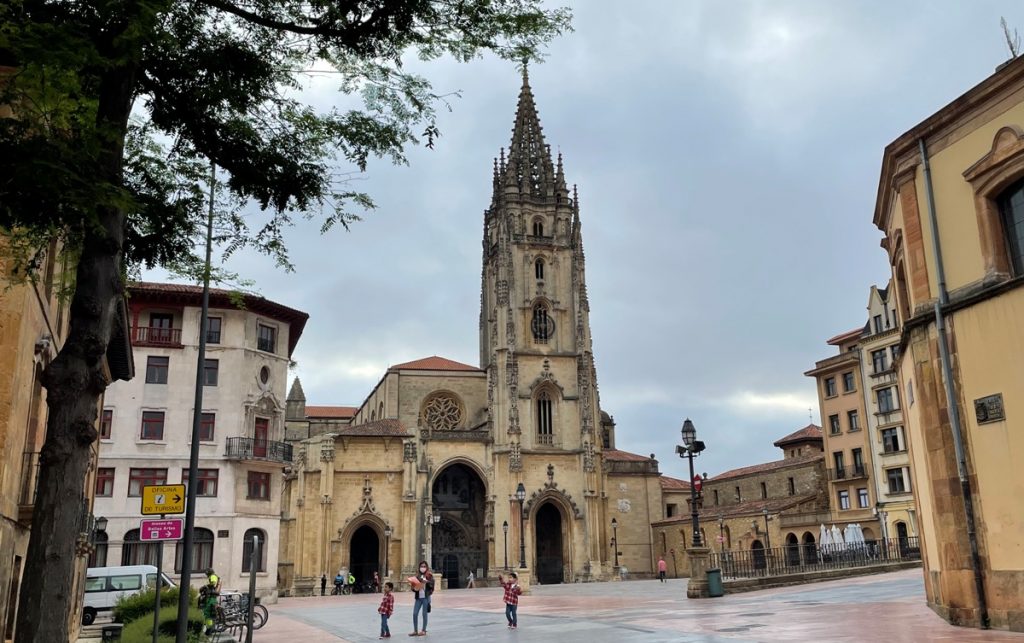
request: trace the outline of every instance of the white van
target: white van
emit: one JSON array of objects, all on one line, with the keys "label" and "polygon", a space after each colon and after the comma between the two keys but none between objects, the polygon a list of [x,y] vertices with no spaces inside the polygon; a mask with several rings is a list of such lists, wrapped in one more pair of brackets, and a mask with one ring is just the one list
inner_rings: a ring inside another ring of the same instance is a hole
[{"label": "white van", "polygon": [[[85,589],[83,615],[82,621],[84,625],[89,625],[96,619],[97,612],[111,611],[120,597],[134,594],[156,586],[156,567],[151,565],[135,565],[131,566],[99,567],[88,569]],[[162,573],[161,587],[172,587],[176,584],[167,575]]]}]

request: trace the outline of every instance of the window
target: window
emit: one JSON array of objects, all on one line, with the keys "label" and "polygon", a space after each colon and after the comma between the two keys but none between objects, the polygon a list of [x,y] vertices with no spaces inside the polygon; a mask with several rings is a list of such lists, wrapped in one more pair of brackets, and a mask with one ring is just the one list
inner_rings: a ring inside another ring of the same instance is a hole
[{"label": "window", "polygon": [[837,394],[836,387],[836,382],[834,377],[830,377],[825,379],[824,384],[826,397],[832,397]]},{"label": "window", "polygon": [[717,489],[713,490],[713,501],[715,506],[719,506],[720,502],[719,497],[719,492]]},{"label": "window", "polygon": [[113,489],[115,473],[115,468],[97,468],[95,495],[97,497],[111,497],[113,494]]},{"label": "window", "polygon": [[893,363],[896,364],[899,359],[899,345],[893,345],[890,350],[891,350],[891,355]]},{"label": "window", "polygon": [[836,479],[840,479],[845,478],[844,454],[840,450],[840,452],[833,452],[834,466],[836,474]]},{"label": "window", "polygon": [[142,413],[141,440],[154,440],[158,441],[163,440],[164,426],[164,412],[160,411],[145,411]]},{"label": "window", "polygon": [[539,237],[544,236],[544,227],[543,220],[539,218],[534,219],[532,226],[533,232],[533,236]]},{"label": "window", "polygon": [[880,349],[871,352],[872,357],[873,373],[877,374],[883,372],[887,369],[887,353],[886,349]]},{"label": "window", "polygon": [[869,497],[867,488],[857,488],[858,504],[858,508],[867,508],[869,505]]},{"label": "window", "polygon": [[892,387],[888,387],[877,391],[877,401],[880,413],[886,413],[896,410]]},{"label": "window", "polygon": [[546,445],[553,445],[552,402],[548,391],[544,390],[539,393],[537,397],[537,427],[538,443]]},{"label": "window", "polygon": [[215,431],[215,423],[216,417],[215,413],[202,412],[201,414],[199,432],[199,440],[202,442],[209,442],[214,441]]},{"label": "window", "polygon": [[[139,529],[132,529],[126,533],[123,540],[121,566],[134,565],[157,565],[158,546],[157,542],[140,542]],[[112,589],[136,590],[141,588],[141,580],[139,574],[110,577],[110,585]]]},{"label": "window", "polygon": [[905,493],[909,491],[909,485],[904,473],[904,468],[894,468],[886,471],[888,486],[888,490],[890,494]]},{"label": "window", "polygon": [[[257,572],[266,572],[266,538],[265,534],[262,530],[253,528],[246,531],[243,538],[243,549],[242,572],[248,574],[251,570],[251,565],[250,563],[255,544],[256,552]],[[254,537],[258,537],[258,546],[254,541]]]},{"label": "window", "polygon": [[218,359],[204,359],[203,380],[204,386],[217,386],[218,382],[219,363]]},{"label": "window", "polygon": [[875,315],[873,318],[874,330],[875,334],[883,332],[882,319],[882,315]]},{"label": "window", "polygon": [[[213,566],[214,533],[208,529],[196,527],[194,532],[192,558],[191,563],[191,570],[195,573]],[[174,571],[181,574],[183,555],[183,541],[176,541]]]},{"label": "window", "polygon": [[851,508],[850,503],[850,498],[848,490],[840,490],[838,493],[839,508],[842,510],[847,510]]},{"label": "window", "polygon": [[856,391],[855,386],[854,376],[853,372],[848,372],[843,374],[843,388],[845,393]]},{"label": "window", "polygon": [[900,441],[899,430],[897,426],[892,428],[884,429],[881,432],[884,453],[895,453],[903,451]]},{"label": "window", "polygon": [[165,356],[148,356],[147,360],[146,377],[145,382],[156,384],[167,384],[169,363],[169,358]]},{"label": "window", "polygon": [[[219,473],[219,469],[197,469],[197,482],[196,493],[197,497],[216,497],[218,484]],[[182,483],[188,485],[188,481],[189,469],[183,469],[181,476]]]},{"label": "window", "polygon": [[760,486],[761,498],[765,500],[768,496],[766,483],[761,481]]},{"label": "window", "polygon": [[247,479],[247,498],[251,499],[266,500],[270,499],[270,473],[249,471]]},{"label": "window", "polygon": [[1007,190],[997,199],[1011,264],[1015,275],[1024,274],[1024,183],[1018,183]]},{"label": "window", "polygon": [[102,410],[99,434],[99,439],[111,439],[112,423],[113,409],[104,409]]},{"label": "window", "polygon": [[553,336],[554,328],[554,324],[552,319],[549,314],[547,306],[543,302],[534,306],[531,328],[534,339],[539,343],[546,343]]},{"label": "window", "polygon": [[741,502],[742,500],[742,496],[741,491],[739,486],[735,486],[735,498],[737,502]]},{"label": "window", "polygon": [[790,496],[796,495],[795,479],[792,477],[788,477],[788,491]]},{"label": "window", "polygon": [[848,418],[849,431],[856,431],[860,430],[859,421],[859,415],[857,410],[852,410],[847,412]]},{"label": "window", "polygon": [[865,471],[862,448],[852,449],[852,454],[854,473],[858,475],[864,475]]},{"label": "window", "polygon": [[678,509],[677,504],[671,503],[666,505],[666,518],[672,517],[678,514]]},{"label": "window", "polygon": [[262,324],[258,324],[257,333],[257,347],[259,350],[272,353],[275,352],[276,342],[276,328]]},{"label": "window", "polygon": [[128,497],[140,497],[142,494],[142,486],[163,485],[167,483],[167,469],[145,468],[131,468],[130,472]]},{"label": "window", "polygon": [[[97,531],[94,535],[94,547],[88,558],[88,567],[103,567],[107,565],[108,542],[109,538],[107,533],[102,531]],[[105,591],[106,578],[100,578],[96,579],[87,579],[86,592],[93,591]],[[99,589],[95,589],[98,585],[97,580],[103,585]],[[94,589],[90,589],[91,584]]]},{"label": "window", "polygon": [[537,280],[544,280],[544,266],[545,268],[544,259],[538,258],[535,262],[535,276]]},{"label": "window", "polygon": [[175,338],[172,330],[173,326],[173,315],[166,313],[152,313],[150,316],[150,321],[148,333],[148,342],[158,344],[170,344]]},{"label": "window", "polygon": [[207,321],[206,342],[210,344],[220,344],[222,323],[222,319],[219,317],[208,317]]},{"label": "window", "polygon": [[829,416],[830,433],[834,435],[841,433],[841,429],[840,422],[838,414],[834,414]]}]

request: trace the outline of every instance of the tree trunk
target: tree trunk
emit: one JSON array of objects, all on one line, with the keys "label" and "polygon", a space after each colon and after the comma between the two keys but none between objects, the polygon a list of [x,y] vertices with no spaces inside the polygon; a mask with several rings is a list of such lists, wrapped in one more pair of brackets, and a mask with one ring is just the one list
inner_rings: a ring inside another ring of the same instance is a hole
[{"label": "tree trunk", "polygon": [[[85,482],[91,462],[91,448],[98,435],[95,426],[98,403],[107,383],[103,362],[115,319],[117,298],[123,296],[123,244],[126,215],[121,207],[105,204],[96,207],[94,223],[84,214],[84,236],[70,310],[68,339],[43,376],[49,410],[46,438],[40,456],[39,481],[20,597],[15,638],[17,643],[60,643],[68,641],[69,619],[78,598],[73,588],[77,535],[88,527]],[[133,98],[137,57],[128,57],[123,65],[113,66],[102,74],[96,128],[104,134],[96,160],[98,172],[108,187],[122,186],[122,161],[124,140]]]}]

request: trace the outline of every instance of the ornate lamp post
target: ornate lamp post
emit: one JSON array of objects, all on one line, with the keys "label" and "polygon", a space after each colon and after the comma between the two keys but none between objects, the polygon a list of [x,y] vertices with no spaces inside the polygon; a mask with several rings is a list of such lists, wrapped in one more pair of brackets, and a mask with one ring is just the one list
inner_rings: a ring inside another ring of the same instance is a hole
[{"label": "ornate lamp post", "polygon": [[688,459],[689,463],[691,495],[691,510],[693,537],[692,542],[694,547],[703,547],[699,526],[699,517],[697,503],[696,488],[693,483],[695,478],[693,462],[693,458],[698,456],[705,448],[704,443],[696,439],[696,430],[691,420],[687,418],[684,422],[681,431],[683,445],[677,445],[676,450],[680,457]]},{"label": "ornate lamp post", "polygon": [[516,499],[519,504],[520,538],[520,569],[526,569],[525,558],[525,544],[524,521],[524,505],[526,494],[526,490],[524,485],[521,481],[517,487],[515,494]]},{"label": "ornate lamp post", "polygon": [[509,526],[507,520],[503,522],[502,528],[504,535],[504,569],[508,570],[507,542],[507,538]]},{"label": "ornate lamp post", "polygon": [[384,565],[385,579],[390,578],[389,560],[390,538],[392,534],[392,529],[389,525],[384,528],[385,542],[385,556]]},{"label": "ornate lamp post", "polygon": [[614,564],[615,568],[619,568],[617,534],[617,528],[618,524],[616,519],[614,517],[611,521],[611,526],[613,530],[613,540],[612,544],[614,552]]}]

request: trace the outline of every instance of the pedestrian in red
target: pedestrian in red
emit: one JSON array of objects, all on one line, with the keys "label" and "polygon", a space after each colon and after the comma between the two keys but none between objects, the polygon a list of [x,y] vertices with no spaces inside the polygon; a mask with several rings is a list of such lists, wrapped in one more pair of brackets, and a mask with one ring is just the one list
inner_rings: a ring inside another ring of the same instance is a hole
[{"label": "pedestrian in red", "polygon": [[659,558],[658,565],[658,574],[660,582],[666,582],[666,577],[667,565],[662,554]]},{"label": "pedestrian in red", "polygon": [[519,597],[522,592],[521,588],[518,584],[518,578],[516,573],[512,572],[506,582],[500,573],[498,579],[504,589],[504,601],[506,605],[506,615],[509,629],[517,629],[517,612]]},{"label": "pedestrian in red", "polygon": [[384,593],[378,611],[381,616],[381,622],[380,639],[390,638],[391,635],[388,623],[389,618],[393,613],[394,607],[393,582],[386,582],[384,586]]}]

